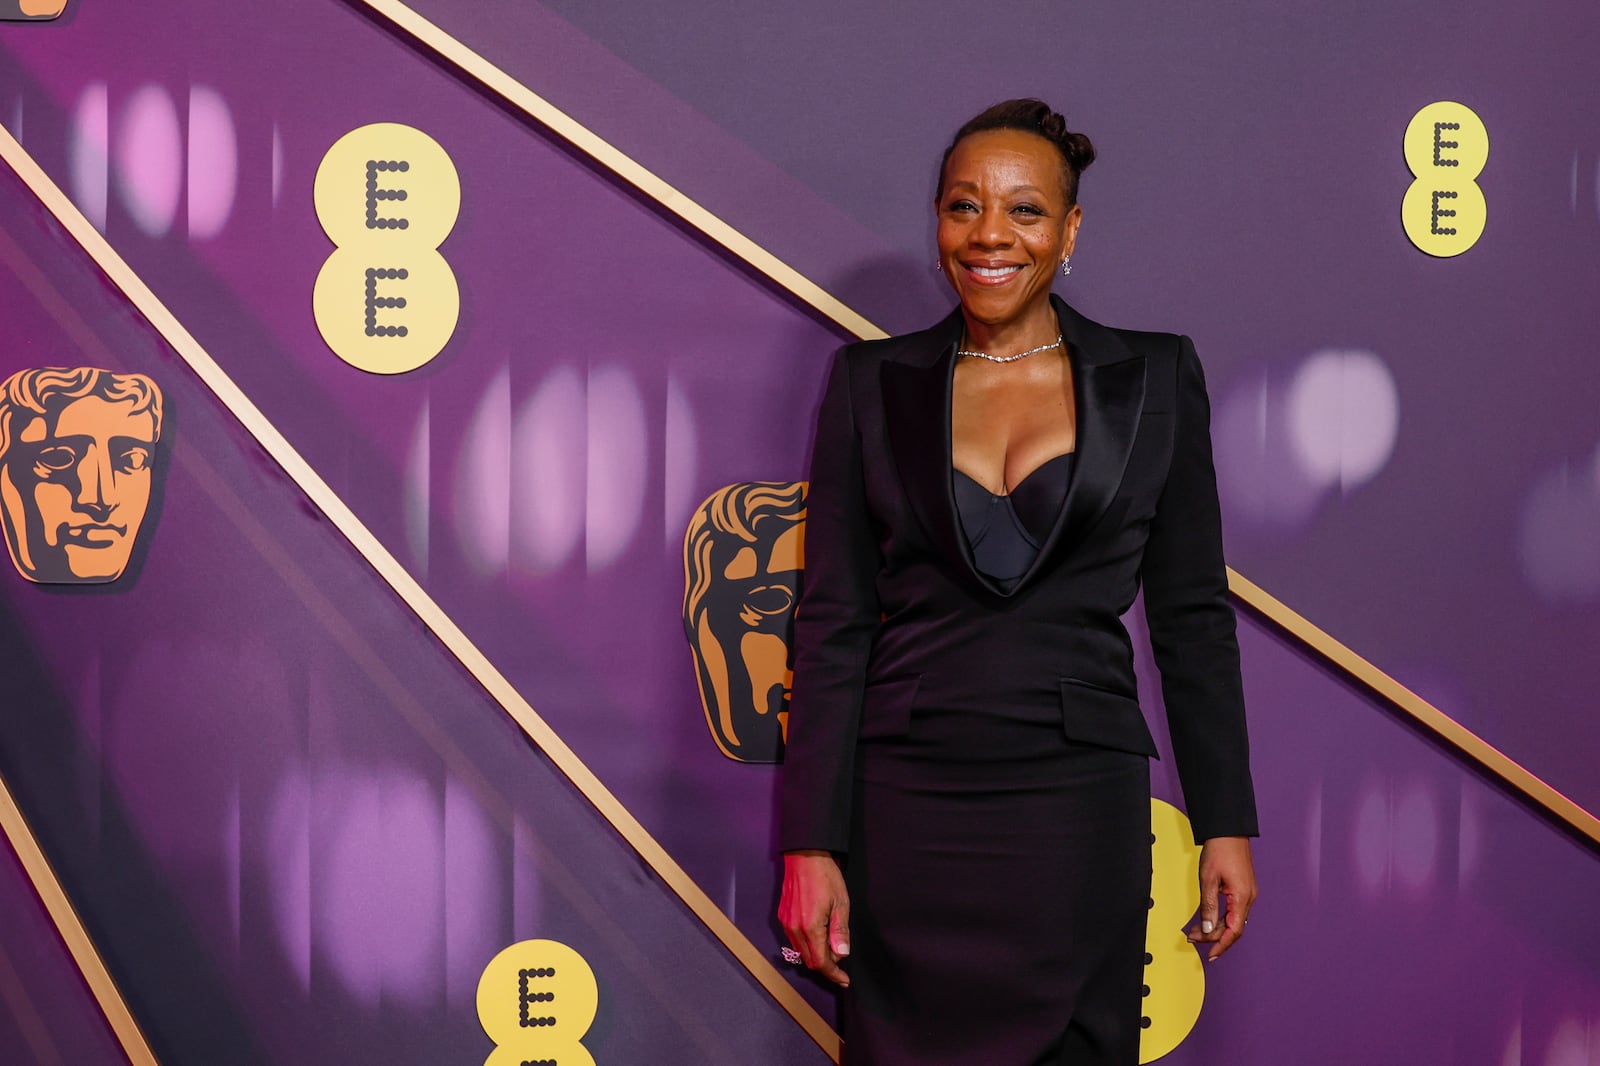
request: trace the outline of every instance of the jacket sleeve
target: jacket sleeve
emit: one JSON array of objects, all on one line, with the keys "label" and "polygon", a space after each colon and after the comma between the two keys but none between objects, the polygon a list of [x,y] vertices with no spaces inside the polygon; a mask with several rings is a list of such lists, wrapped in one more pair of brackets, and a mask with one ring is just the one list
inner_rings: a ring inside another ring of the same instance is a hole
[{"label": "jacket sleeve", "polygon": [[1160,673],[1174,754],[1196,842],[1217,836],[1254,836],[1259,831],[1250,769],[1235,616],[1229,597],[1209,427],[1209,407],[1203,372],[1190,338],[1180,337],[1176,369],[1175,429],[1171,467],[1151,525],[1142,565],[1145,610],[1155,661]]},{"label": "jacket sleeve", "polygon": [[861,440],[854,414],[847,347],[835,355],[820,408],[809,476],[802,585],[794,626],[794,667],[784,767],[781,780],[778,844],[780,850],[823,849],[841,853],[847,849],[856,745],[867,663],[880,614],[875,585],[880,555],[867,510],[862,467]]}]

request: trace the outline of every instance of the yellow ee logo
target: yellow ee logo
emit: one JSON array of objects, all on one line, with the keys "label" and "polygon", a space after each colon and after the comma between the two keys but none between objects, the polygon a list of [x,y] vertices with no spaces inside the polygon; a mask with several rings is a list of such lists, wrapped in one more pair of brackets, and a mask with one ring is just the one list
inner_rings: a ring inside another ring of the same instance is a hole
[{"label": "yellow ee logo", "polygon": [[1191,825],[1186,816],[1171,804],[1151,798],[1152,882],[1146,939],[1140,1063],[1148,1063],[1167,1055],[1187,1037],[1198,1019],[1204,999],[1205,979],[1202,959],[1185,935],[1184,926],[1201,904],[1198,880],[1199,848],[1193,844]]},{"label": "yellow ee logo", "polygon": [[456,328],[460,309],[459,285],[449,265],[437,249],[455,225],[462,200],[458,171],[442,147],[426,133],[394,122],[362,126],[341,137],[325,154],[314,179],[316,215],[336,248],[321,268],[314,285],[313,306],[317,325],[328,346],[344,361],[371,373],[396,374],[416,369],[436,357]]},{"label": "yellow ee logo", "polygon": [[1404,134],[1404,153],[1408,166],[1415,177],[1402,202],[1402,222],[1409,238],[1422,251],[1437,258],[1455,256],[1474,246],[1486,224],[1486,200],[1476,180],[1488,161],[1488,135],[1482,120],[1469,108],[1456,102],[1442,101],[1424,106],[1411,120]]},{"label": "yellow ee logo", "polygon": [[598,1006],[598,988],[593,970],[578,952],[559,942],[541,939],[519,942],[504,949],[490,961],[479,980],[476,999],[478,1016],[485,1033],[497,1044],[484,1066],[526,1066],[531,1062],[560,1066],[595,1066],[595,1059],[580,1042],[595,1018]]}]

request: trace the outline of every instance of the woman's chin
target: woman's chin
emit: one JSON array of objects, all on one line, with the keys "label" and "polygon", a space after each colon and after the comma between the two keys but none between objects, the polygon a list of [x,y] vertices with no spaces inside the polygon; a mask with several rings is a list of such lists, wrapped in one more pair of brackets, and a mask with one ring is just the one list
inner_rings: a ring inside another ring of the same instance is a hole
[{"label": "woman's chin", "polygon": [[1034,309],[1041,298],[1029,299],[1020,291],[970,290],[960,292],[961,305],[969,318],[988,324],[1002,324],[1018,320]]}]

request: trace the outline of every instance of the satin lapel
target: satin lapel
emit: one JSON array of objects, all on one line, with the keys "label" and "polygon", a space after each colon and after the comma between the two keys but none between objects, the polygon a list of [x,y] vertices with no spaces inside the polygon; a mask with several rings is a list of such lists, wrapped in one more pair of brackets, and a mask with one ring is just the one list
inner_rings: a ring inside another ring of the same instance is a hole
[{"label": "satin lapel", "polygon": [[1077,424],[1075,468],[1069,490],[1054,524],[1032,565],[1009,591],[976,569],[971,551],[958,522],[951,479],[951,396],[956,342],[959,338],[959,313],[929,332],[929,348],[910,361],[885,361],[880,372],[886,429],[896,467],[913,508],[930,541],[956,571],[977,589],[1008,598],[1027,586],[1059,550],[1078,541],[1108,508],[1122,480],[1142,414],[1146,380],[1146,361],[1126,346],[1116,334],[1081,316],[1059,299],[1053,299],[1072,356]]},{"label": "satin lapel", "polygon": [[959,315],[953,315],[931,333],[932,362],[885,361],[880,372],[886,430],[897,471],[916,516],[934,547],[945,557],[954,572],[963,574],[983,590],[999,592],[998,586],[976,571],[968,543],[958,524],[951,479],[951,393],[955,350],[960,328]]},{"label": "satin lapel", "polygon": [[1072,355],[1077,425],[1075,449],[1077,454],[1069,490],[1052,529],[1033,562],[1010,594],[1027,586],[1059,549],[1076,543],[1106,511],[1123,478],[1139,424],[1145,396],[1147,363],[1109,330],[1084,318],[1058,299],[1054,302]]}]

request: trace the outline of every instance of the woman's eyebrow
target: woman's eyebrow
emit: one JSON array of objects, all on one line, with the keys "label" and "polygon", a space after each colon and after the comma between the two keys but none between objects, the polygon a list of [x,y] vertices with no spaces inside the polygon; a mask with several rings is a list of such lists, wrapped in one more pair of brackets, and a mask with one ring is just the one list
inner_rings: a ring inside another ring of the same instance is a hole
[{"label": "woman's eyebrow", "polygon": [[[1004,191],[1009,195],[1025,192],[1039,193],[1043,191],[1039,187],[1028,184],[1019,184]],[[946,191],[959,188],[978,189],[977,183],[964,180],[951,182],[946,185]]]}]

